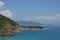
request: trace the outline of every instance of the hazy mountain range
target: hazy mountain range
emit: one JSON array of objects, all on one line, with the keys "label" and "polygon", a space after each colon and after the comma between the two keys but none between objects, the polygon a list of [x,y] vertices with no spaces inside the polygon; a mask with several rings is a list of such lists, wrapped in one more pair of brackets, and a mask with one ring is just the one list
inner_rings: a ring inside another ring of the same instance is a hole
[{"label": "hazy mountain range", "polygon": [[23,26],[35,26],[33,25],[38,26],[42,26],[44,24],[32,21],[26,21],[22,20],[20,21],[16,21],[17,23]]},{"label": "hazy mountain range", "polygon": [[26,21],[22,20],[20,21],[16,21],[17,23],[23,26],[41,26],[51,28],[56,27],[54,28],[59,27],[60,27],[60,25],[56,23],[57,24],[45,24],[32,21]]}]

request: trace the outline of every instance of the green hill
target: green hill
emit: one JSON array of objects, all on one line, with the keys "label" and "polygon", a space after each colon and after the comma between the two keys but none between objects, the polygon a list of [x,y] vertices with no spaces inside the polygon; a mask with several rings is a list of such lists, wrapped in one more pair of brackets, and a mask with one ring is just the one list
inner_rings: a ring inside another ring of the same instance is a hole
[{"label": "green hill", "polygon": [[19,25],[15,22],[7,17],[4,16],[0,14],[0,35],[12,35],[19,31],[18,29],[20,29],[20,25]]},{"label": "green hill", "polygon": [[13,35],[17,33],[18,32],[20,32],[20,30],[38,30],[45,29],[43,27],[39,26],[34,26],[36,25],[30,26],[32,25],[28,26],[22,26],[24,25],[21,26],[9,18],[4,16],[0,14],[0,35]]}]

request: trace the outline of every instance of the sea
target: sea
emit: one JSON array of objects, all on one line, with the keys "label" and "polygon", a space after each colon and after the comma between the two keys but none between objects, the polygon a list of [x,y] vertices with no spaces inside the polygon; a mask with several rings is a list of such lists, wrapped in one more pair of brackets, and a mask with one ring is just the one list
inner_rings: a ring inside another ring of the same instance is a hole
[{"label": "sea", "polygon": [[60,40],[60,27],[55,27],[57,28],[54,27],[52,28],[48,28],[48,30],[25,30],[20,32],[13,36],[0,36],[0,40]]}]

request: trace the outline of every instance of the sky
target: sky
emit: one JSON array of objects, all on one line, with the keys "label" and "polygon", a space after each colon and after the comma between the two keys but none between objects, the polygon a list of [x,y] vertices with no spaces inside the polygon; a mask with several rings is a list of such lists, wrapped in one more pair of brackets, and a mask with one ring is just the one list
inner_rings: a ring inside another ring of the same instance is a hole
[{"label": "sky", "polygon": [[20,20],[33,21],[45,23],[49,22],[48,23],[54,22],[52,23],[59,22],[60,20],[60,0],[0,0],[0,14],[1,14],[8,17],[13,19],[16,20],[20,21]]}]

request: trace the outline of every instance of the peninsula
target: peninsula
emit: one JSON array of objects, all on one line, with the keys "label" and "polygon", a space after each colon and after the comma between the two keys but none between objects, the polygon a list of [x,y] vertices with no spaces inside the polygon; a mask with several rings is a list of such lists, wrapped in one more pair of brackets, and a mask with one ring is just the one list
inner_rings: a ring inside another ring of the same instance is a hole
[{"label": "peninsula", "polygon": [[38,30],[45,29],[45,28],[38,26],[22,26],[18,24],[14,21],[9,18],[4,16],[0,14],[0,35],[4,35],[2,36],[7,35],[13,35],[23,30]]}]

